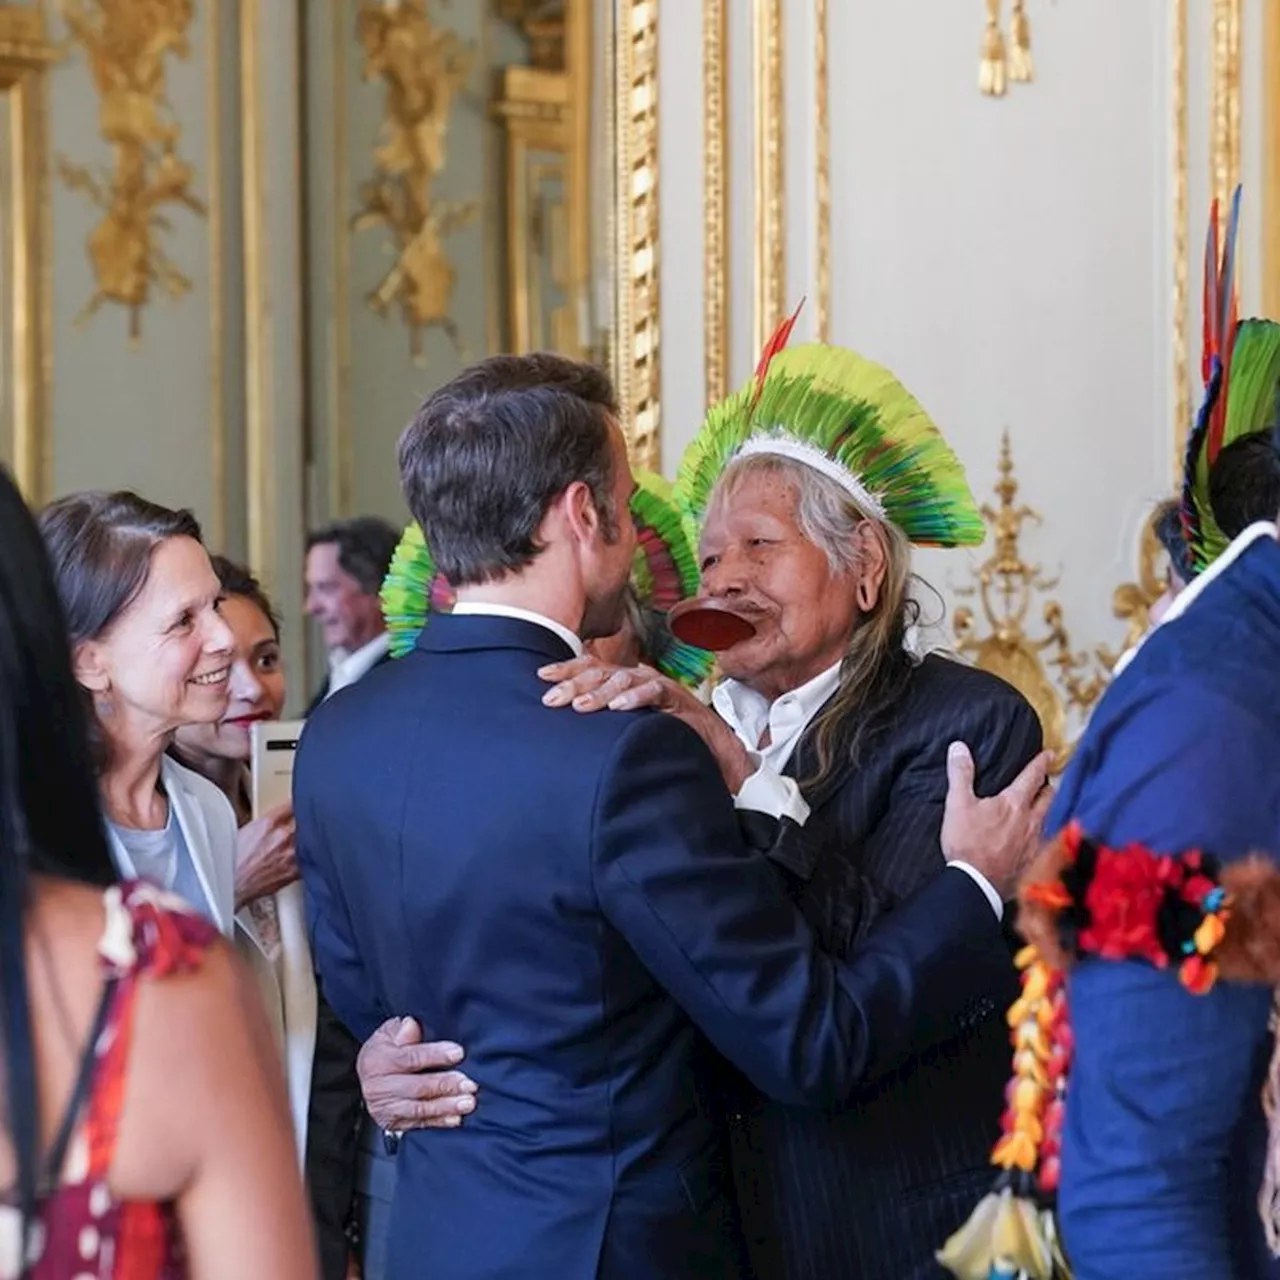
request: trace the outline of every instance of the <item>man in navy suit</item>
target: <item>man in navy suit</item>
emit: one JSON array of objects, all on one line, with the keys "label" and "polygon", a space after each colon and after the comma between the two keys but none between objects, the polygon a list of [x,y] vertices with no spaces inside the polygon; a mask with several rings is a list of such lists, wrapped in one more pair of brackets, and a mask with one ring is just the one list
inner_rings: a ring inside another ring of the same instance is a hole
[{"label": "man in navy suit", "polygon": [[620,623],[635,540],[627,509],[633,484],[608,380],[596,369],[545,356],[494,358],[433,394],[400,441],[404,494],[459,602],[452,614],[432,617],[414,653],[329,700],[310,721],[294,774],[299,849],[323,991],[353,1033],[364,1039],[392,1013],[414,1016],[430,1034],[463,1043],[484,1103],[463,1128],[409,1134],[401,1144],[388,1273],[391,1277],[733,1277],[740,1273],[739,1248],[706,1066],[713,1046],[766,1094],[793,1104],[831,1105],[898,1066],[912,1052],[950,1039],[1004,972],[999,922],[978,879],[1007,888],[1025,853],[1025,833],[996,824],[975,832],[964,858],[980,876],[946,870],[867,935],[846,962],[826,957],[762,857],[747,848],[713,755],[679,719],[651,712],[572,717],[544,706],[538,669],[579,654],[583,639],[613,633]]}]

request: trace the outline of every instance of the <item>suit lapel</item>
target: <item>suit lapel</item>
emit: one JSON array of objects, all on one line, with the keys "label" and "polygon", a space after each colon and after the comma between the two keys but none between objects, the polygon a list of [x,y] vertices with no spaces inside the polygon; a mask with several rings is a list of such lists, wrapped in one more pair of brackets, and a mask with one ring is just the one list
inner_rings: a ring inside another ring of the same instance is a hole
[{"label": "suit lapel", "polygon": [[224,909],[227,896],[221,883],[220,869],[212,859],[212,838],[205,813],[168,756],[162,760],[162,774],[165,790],[181,830],[197,876],[219,929],[227,938],[233,935],[235,922],[234,915],[228,915]]}]

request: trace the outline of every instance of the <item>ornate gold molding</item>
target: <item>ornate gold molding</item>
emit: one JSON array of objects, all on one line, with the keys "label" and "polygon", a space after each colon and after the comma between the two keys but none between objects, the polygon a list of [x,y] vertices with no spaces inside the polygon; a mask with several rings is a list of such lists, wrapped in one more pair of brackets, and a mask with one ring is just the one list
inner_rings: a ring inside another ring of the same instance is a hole
[{"label": "ornate gold molding", "polygon": [[703,43],[704,307],[705,395],[708,406],[722,400],[728,392],[729,311],[728,230],[729,225],[727,119],[727,18],[725,0],[703,0]]},{"label": "ornate gold molding", "polygon": [[264,151],[264,122],[262,116],[261,0],[240,0],[240,25],[242,140],[242,202],[245,288],[244,315],[246,353],[246,449],[247,535],[249,562],[270,590],[277,589],[276,541],[271,523],[276,478],[274,425],[271,411],[275,337],[271,316],[267,223],[268,183]]},{"label": "ornate gold molding", "polygon": [[206,43],[206,112],[208,187],[210,369],[209,406],[212,482],[212,520],[209,533],[212,544],[220,549],[227,545],[228,524],[226,386],[224,331],[226,323],[224,286],[221,99],[221,0],[207,0],[204,12]]},{"label": "ornate gold molding", "polygon": [[[1008,681],[1021,691],[1040,717],[1046,748],[1054,752],[1058,769],[1065,765],[1068,754],[1067,710],[1088,711],[1101,695],[1106,683],[1105,671],[1090,671],[1096,659],[1073,650],[1060,603],[1048,599],[1041,609],[1046,632],[1038,640],[1027,634],[1025,624],[1035,595],[1056,588],[1059,579],[1045,579],[1040,566],[1024,561],[1019,544],[1024,524],[1042,520],[1038,512],[1017,502],[1018,489],[1008,433],[1003,433],[996,491],[998,506],[984,504],[981,511],[995,538],[991,553],[975,571],[976,585],[956,592],[962,596],[978,596],[989,630],[983,637],[976,634],[975,610],[965,606],[956,609],[952,624],[960,652],[973,658],[975,665]],[[1057,668],[1057,689],[1045,666]]]},{"label": "ornate gold molding", "polygon": [[554,0],[550,4],[527,0],[507,0],[498,4],[498,16],[519,25],[530,44],[533,65],[509,65],[502,70],[501,88],[491,110],[502,122],[505,136],[506,308],[510,338],[499,348],[524,352],[551,348],[578,359],[599,359],[602,344],[593,305],[591,273],[593,257],[591,184],[592,14],[589,0]]},{"label": "ornate gold molding", "polygon": [[633,460],[639,465],[657,471],[660,467],[658,120],[658,0],[617,0],[613,52],[615,179],[613,238],[615,253],[615,308],[613,334],[614,377]]},{"label": "ornate gold molding", "polygon": [[[576,350],[583,351],[593,343],[594,327],[584,333],[583,317],[591,314],[594,299],[591,290],[592,261],[591,140],[591,118],[594,23],[592,0],[566,0],[563,15],[559,22],[560,40],[563,45],[563,61],[569,89],[569,138],[567,164],[569,219],[570,230],[568,251],[569,265],[568,294]],[[534,57],[540,53],[537,28],[534,33]],[[557,25],[553,20],[541,28],[551,34]]]},{"label": "ornate gold molding", "polygon": [[1171,63],[1171,83],[1173,146],[1172,258],[1173,262],[1172,295],[1173,401],[1174,481],[1181,475],[1183,454],[1191,417],[1188,294],[1189,262],[1188,217],[1188,87],[1187,54],[1188,0],[1174,0]]},{"label": "ornate gold molding", "polygon": [[370,308],[383,315],[397,305],[410,331],[411,353],[419,358],[424,330],[439,326],[459,348],[460,337],[450,313],[456,274],[443,245],[446,236],[475,220],[481,211],[478,201],[446,202],[436,199],[432,188],[447,159],[446,138],[453,102],[471,73],[475,54],[451,32],[432,23],[423,0],[360,0],[356,32],[365,53],[364,78],[382,80],[385,86],[384,139],[374,150],[374,174],[361,188],[361,206],[351,223],[353,232],[380,225],[390,231],[397,260],[367,297]]},{"label": "ornate gold molding", "polygon": [[815,157],[816,211],[816,335],[819,342],[830,341],[831,279],[831,172],[830,149],[830,105],[828,55],[828,0],[815,0],[815,109],[816,131]]},{"label": "ornate gold molding", "polygon": [[1262,309],[1265,316],[1280,319],[1280,4],[1273,1],[1264,6],[1263,30],[1264,90],[1263,150],[1263,256]]},{"label": "ornate gold molding", "polygon": [[73,42],[84,48],[100,99],[98,128],[114,154],[112,168],[102,181],[87,167],[59,158],[58,170],[67,187],[85,194],[104,216],[88,237],[87,248],[97,287],[78,318],[88,320],[108,301],[128,308],[131,340],[140,337],[141,311],[149,303],[153,284],[176,300],[191,291],[192,281],[170,261],[156,235],[169,225],[161,210],[177,204],[203,216],[206,206],[189,190],[194,174],[192,166],[177,155],[180,126],[171,120],[165,86],[166,56],[189,57],[188,31],[194,14],[194,0],[164,0],[145,6],[124,4],[117,0],[60,0],[60,10]]},{"label": "ornate gold molding", "polygon": [[354,462],[350,393],[351,357],[351,252],[346,213],[350,203],[348,62],[347,57],[348,12],[341,0],[331,0],[330,29],[333,89],[332,256],[334,308],[327,386],[328,411],[329,491],[328,498],[331,515],[341,518],[351,515]]},{"label": "ornate gold molding", "polygon": [[1239,181],[1241,158],[1240,129],[1241,0],[1213,0],[1213,58],[1210,174],[1212,194],[1225,214],[1233,191]]},{"label": "ornate gold molding", "polygon": [[52,475],[51,405],[52,371],[49,202],[46,195],[45,177],[48,165],[45,69],[54,56],[46,35],[42,12],[14,5],[0,6],[0,91],[8,97],[9,191],[3,219],[9,236],[7,269],[0,274],[9,276],[8,352],[6,362],[11,372],[12,440],[14,476],[27,501],[38,506],[48,498]]},{"label": "ornate gold molding", "polygon": [[753,350],[758,352],[787,311],[785,237],[785,178],[782,25],[781,0],[754,0],[753,19],[755,196],[755,294]]}]

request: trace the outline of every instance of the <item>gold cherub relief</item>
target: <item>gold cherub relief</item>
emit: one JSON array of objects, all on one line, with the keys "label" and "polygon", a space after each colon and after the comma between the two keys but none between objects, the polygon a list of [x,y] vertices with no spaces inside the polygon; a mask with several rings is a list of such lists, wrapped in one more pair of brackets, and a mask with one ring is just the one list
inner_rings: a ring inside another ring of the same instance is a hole
[{"label": "gold cherub relief", "polygon": [[381,141],[373,151],[375,174],[361,186],[361,206],[351,222],[354,232],[378,225],[389,230],[397,260],[366,299],[373,310],[385,316],[397,303],[410,330],[411,353],[419,358],[424,330],[439,326],[459,348],[459,333],[449,313],[457,275],[445,249],[445,237],[475,220],[480,208],[477,201],[447,203],[433,199],[433,184],[447,163],[446,136],[453,103],[471,73],[475,54],[452,33],[431,23],[424,0],[401,0],[392,7],[377,0],[363,0],[357,17],[357,34],[365,53],[364,79],[381,78],[386,89]]},{"label": "gold cherub relief", "polygon": [[192,281],[172,263],[158,242],[157,233],[173,229],[163,208],[178,205],[204,216],[205,204],[190,190],[194,169],[177,154],[180,126],[169,117],[164,59],[171,54],[185,60],[189,55],[188,29],[194,16],[194,0],[60,0],[60,10],[73,43],[83,46],[100,100],[98,129],[112,149],[112,165],[100,179],[87,167],[58,158],[58,171],[69,188],[86,194],[105,215],[88,237],[87,250],[96,280],[96,290],[76,319],[83,323],[109,301],[129,309],[131,340],[140,336],[142,309],[150,302],[153,283],[174,300],[191,291]]}]

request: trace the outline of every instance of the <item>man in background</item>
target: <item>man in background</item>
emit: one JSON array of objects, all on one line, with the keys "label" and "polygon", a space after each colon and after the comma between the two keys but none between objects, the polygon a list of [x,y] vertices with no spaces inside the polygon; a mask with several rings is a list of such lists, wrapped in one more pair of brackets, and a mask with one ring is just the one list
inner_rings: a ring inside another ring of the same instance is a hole
[{"label": "man in background", "polygon": [[[363,1115],[355,1066],[358,1045],[319,993],[306,1169],[318,1230],[323,1280],[340,1280],[346,1274],[352,1212],[361,1232],[357,1249],[366,1278],[375,1280],[380,1273],[384,1226],[394,1186],[395,1164],[383,1149],[380,1132]],[[390,657],[379,591],[399,538],[398,530],[380,517],[364,516],[328,525],[308,535],[305,568],[305,612],[319,623],[327,651],[329,673],[308,708],[308,715],[327,698],[357,681]]]},{"label": "man in background", "polygon": [[400,535],[390,523],[378,517],[364,516],[331,524],[308,536],[305,569],[305,612],[319,623],[328,653],[329,674],[311,704],[308,713],[330,695],[355,682],[388,656],[388,644],[379,593]]}]

